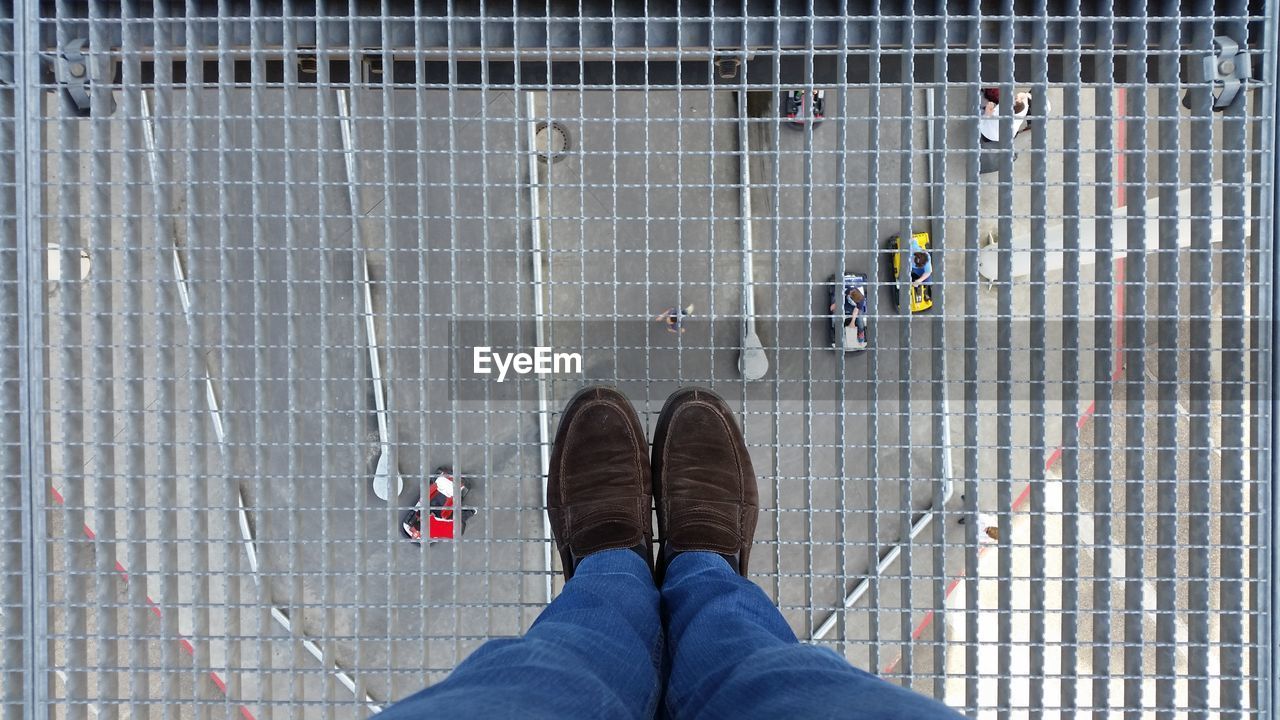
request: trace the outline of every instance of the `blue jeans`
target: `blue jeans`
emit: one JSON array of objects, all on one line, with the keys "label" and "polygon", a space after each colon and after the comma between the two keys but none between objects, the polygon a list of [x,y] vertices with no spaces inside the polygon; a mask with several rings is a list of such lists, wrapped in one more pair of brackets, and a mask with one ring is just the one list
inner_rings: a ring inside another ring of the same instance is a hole
[{"label": "blue jeans", "polygon": [[633,550],[608,550],[585,557],[560,595],[545,609],[524,637],[490,640],[461,663],[447,679],[392,706],[377,717],[381,720],[432,720],[456,716],[492,718],[652,718],[661,707],[667,717],[854,718],[954,718],[960,716],[939,703],[857,669],[829,649],[799,643],[779,611],[759,587],[738,575],[720,555],[700,552],[681,553],[670,564],[660,593],[647,566]]}]

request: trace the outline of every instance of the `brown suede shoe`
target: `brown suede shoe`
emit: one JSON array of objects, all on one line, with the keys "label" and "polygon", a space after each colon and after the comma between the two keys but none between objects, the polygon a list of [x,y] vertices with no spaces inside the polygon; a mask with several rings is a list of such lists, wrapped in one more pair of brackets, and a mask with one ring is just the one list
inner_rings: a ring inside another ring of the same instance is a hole
[{"label": "brown suede shoe", "polygon": [[551,528],[559,551],[566,580],[570,579],[582,558],[594,552],[619,548],[635,548],[646,558],[652,569],[652,502],[647,441],[640,420],[628,399],[612,388],[593,386],[581,390],[569,401],[560,420],[550,461],[547,504]]},{"label": "brown suede shoe", "polygon": [[676,552],[709,551],[725,555],[740,575],[746,575],[758,513],[757,481],[743,435],[726,403],[715,393],[701,388],[684,388],[668,397],[657,423],[653,446],[653,491],[656,503],[661,548],[659,566],[660,575]]}]

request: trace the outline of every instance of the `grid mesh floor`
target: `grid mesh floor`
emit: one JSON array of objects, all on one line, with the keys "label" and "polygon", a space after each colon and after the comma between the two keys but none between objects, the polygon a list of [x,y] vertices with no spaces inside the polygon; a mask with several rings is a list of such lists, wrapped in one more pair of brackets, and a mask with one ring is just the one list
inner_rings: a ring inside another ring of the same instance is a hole
[{"label": "grid mesh floor", "polygon": [[[342,716],[368,713],[439,679],[488,638],[522,633],[562,585],[544,521],[545,466],[560,407],[585,382],[616,384],[633,399],[649,431],[669,391],[691,383],[715,388],[738,412],[759,475],[762,509],[750,576],[774,599],[798,636],[975,716],[1267,715],[1271,706],[1271,447],[1276,21],[1274,3],[1184,4],[1172,19],[1116,6],[1083,15],[1078,3],[976,4],[963,15],[888,3],[860,16],[847,4],[776,8],[750,19],[700,8],[647,17],[624,1],[615,20],[569,8],[468,6],[419,17],[391,3],[367,15],[317,19],[295,3],[140,8],[97,1],[11,4],[0,19],[0,521],[3,716]],[[456,540],[418,546],[401,537],[400,522],[441,465],[456,469],[474,513]],[[870,345],[864,353],[832,348],[831,284],[847,271],[866,275]],[[910,277],[892,270],[891,236],[929,233],[933,309],[914,314],[894,301]],[[474,372],[474,347],[579,353],[582,372],[497,377]],[[1243,43],[1254,79],[1220,112],[1197,68],[1217,36]],[[769,365],[762,379],[745,380],[739,362],[748,325],[758,330]],[[824,92],[824,118],[786,118],[791,90]],[[980,142],[982,90],[999,89],[998,142]],[[406,485],[390,504],[377,498],[372,483],[381,456]],[[1011,96],[1031,92],[1027,132],[1015,134]],[[680,333],[654,318],[691,306]]]}]

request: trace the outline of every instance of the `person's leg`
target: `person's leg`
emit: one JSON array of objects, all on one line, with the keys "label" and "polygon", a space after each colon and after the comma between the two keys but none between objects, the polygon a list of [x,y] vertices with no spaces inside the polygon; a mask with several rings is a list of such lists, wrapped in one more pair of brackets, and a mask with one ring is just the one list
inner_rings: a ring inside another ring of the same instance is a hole
[{"label": "person's leg", "polygon": [[759,587],[736,573],[720,555],[706,552],[681,553],[669,564],[662,590],[662,614],[667,633],[669,669],[663,708],[671,718],[717,717],[878,718],[952,718],[961,716],[938,702],[882,680],[851,665],[831,650],[799,643],[782,615]]},{"label": "person's leg", "polygon": [[550,460],[546,502],[549,522],[567,582],[560,596],[547,608],[523,638],[492,641],[481,647],[444,681],[389,709],[383,718],[434,718],[446,713],[480,717],[559,718],[651,718],[658,702],[662,641],[657,592],[652,575],[652,504],[650,462],[643,427],[629,401],[614,389],[590,386],[573,396],[562,413]]},{"label": "person's leg", "polygon": [[612,549],[590,555],[580,560],[574,576],[555,600],[541,614],[524,637],[489,640],[464,661],[445,680],[394,705],[377,717],[381,720],[441,718],[462,713],[471,717],[571,718],[651,718],[655,713],[660,689],[659,678],[663,635],[658,612],[658,596],[648,564],[630,549]]},{"label": "person's leg", "polygon": [[763,591],[745,578],[758,514],[757,482],[745,440],[727,403],[709,390],[688,388],[668,397],[655,429],[652,464],[661,548],[658,569],[662,578],[662,610],[669,663],[663,705],[667,714],[675,718],[778,717],[907,718],[926,719],[958,716],[944,706],[857,670],[831,651],[798,643],[787,623]]}]

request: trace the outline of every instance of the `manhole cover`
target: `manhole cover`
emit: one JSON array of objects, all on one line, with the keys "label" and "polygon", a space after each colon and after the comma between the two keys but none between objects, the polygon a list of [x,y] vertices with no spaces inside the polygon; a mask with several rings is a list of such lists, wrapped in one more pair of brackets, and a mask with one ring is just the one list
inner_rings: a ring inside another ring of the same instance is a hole
[{"label": "manhole cover", "polygon": [[544,162],[549,161],[553,163],[561,161],[570,148],[570,138],[567,130],[560,124],[556,122],[547,123],[543,122],[538,124],[535,137],[535,146],[540,158]]}]

